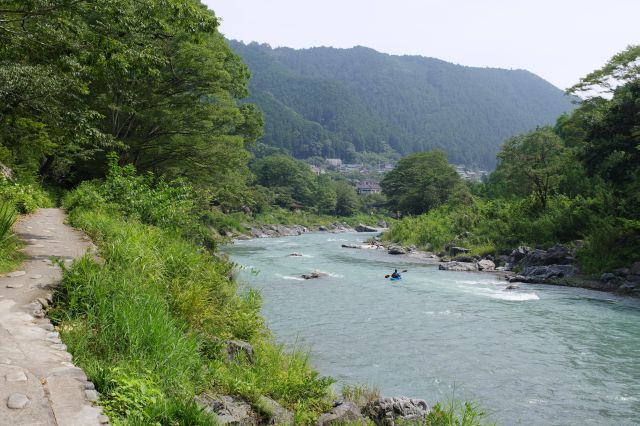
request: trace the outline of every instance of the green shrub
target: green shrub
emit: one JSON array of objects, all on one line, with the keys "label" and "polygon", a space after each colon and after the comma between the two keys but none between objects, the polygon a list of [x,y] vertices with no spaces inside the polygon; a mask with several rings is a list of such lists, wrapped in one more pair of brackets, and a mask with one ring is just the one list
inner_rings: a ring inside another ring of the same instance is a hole
[{"label": "green shrub", "polygon": [[473,404],[468,402],[462,403],[456,402],[452,402],[447,404],[443,407],[438,403],[433,406],[424,423],[425,426],[480,426],[485,425],[486,413]]},{"label": "green shrub", "polygon": [[0,244],[1,244],[12,236],[12,231],[11,231],[16,219],[15,211],[13,207],[9,203],[5,202],[0,202]]},{"label": "green shrub", "polygon": [[14,206],[15,210],[20,213],[32,213],[39,207],[52,207],[54,204],[46,192],[38,186],[31,184],[25,184],[16,182],[12,182],[0,177],[0,199],[9,204]]},{"label": "green shrub", "polygon": [[585,239],[583,247],[578,250],[577,257],[582,271],[596,273],[623,267],[628,267],[634,262],[640,260],[640,221],[618,218],[602,218],[592,229]]},{"label": "green shrub", "polygon": [[0,202],[0,273],[6,272],[15,269],[18,265],[25,257],[23,253],[19,251],[20,243],[16,236],[11,232],[16,219],[16,213],[12,205],[6,202]]}]

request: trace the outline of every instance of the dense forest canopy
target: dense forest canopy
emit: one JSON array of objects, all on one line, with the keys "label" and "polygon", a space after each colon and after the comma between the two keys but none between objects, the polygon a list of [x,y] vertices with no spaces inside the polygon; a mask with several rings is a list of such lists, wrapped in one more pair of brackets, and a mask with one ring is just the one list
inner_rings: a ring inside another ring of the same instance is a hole
[{"label": "dense forest canopy", "polygon": [[37,176],[62,184],[72,184],[86,178],[104,176],[107,151],[117,151],[121,164],[130,163],[143,171],[153,171],[172,176],[184,176],[210,185],[226,194],[239,191],[246,181],[247,143],[254,141],[262,131],[262,115],[252,104],[238,104],[237,100],[246,96],[249,71],[238,56],[233,53],[217,29],[219,20],[201,2],[169,0],[101,1],[36,0],[28,2],[15,1],[3,2],[0,37],[0,160],[24,171],[23,176]]},{"label": "dense forest canopy", "polygon": [[558,116],[572,108],[571,99],[559,89],[528,71],[464,67],[435,59],[415,56],[391,56],[361,46],[350,49],[318,48],[298,50],[283,48],[274,49],[264,44],[229,41],[231,46],[253,70],[250,84],[251,98],[265,113],[265,126],[263,142],[286,150],[298,158],[317,156],[337,157],[354,162],[362,152],[386,153],[393,151],[405,155],[414,152],[435,149],[445,149],[451,162],[492,169],[496,162],[495,156],[504,139],[542,125],[552,124]]}]

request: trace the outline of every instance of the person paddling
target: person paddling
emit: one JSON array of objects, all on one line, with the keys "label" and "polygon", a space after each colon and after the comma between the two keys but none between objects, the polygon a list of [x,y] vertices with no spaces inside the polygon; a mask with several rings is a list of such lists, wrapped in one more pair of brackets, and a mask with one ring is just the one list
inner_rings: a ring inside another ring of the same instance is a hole
[{"label": "person paddling", "polygon": [[394,279],[400,278],[400,274],[396,268],[392,274],[391,273],[391,278],[396,278]]}]

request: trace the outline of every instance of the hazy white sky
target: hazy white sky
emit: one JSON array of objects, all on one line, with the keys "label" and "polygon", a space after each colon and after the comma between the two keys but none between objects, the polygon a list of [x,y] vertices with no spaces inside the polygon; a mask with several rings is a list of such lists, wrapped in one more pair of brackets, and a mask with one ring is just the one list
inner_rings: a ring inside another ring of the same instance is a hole
[{"label": "hazy white sky", "polygon": [[640,43],[640,0],[360,0],[203,0],[222,20],[221,31],[227,38],[298,48],[317,46],[350,47],[357,45],[367,46],[386,53],[422,55],[470,66],[528,69],[563,89],[577,82],[580,77],[601,66],[614,54],[629,45]]}]

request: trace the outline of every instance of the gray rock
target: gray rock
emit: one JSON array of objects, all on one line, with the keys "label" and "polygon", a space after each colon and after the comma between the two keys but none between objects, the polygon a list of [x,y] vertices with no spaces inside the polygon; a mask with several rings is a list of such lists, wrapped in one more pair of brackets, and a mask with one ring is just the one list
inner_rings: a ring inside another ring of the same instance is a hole
[{"label": "gray rock", "polygon": [[620,286],[619,286],[617,290],[621,292],[630,292],[635,290],[638,286],[636,283],[633,283],[626,281]]},{"label": "gray rock", "polygon": [[242,357],[248,362],[252,364],[255,362],[255,352],[253,346],[249,343],[245,341],[239,340],[225,340],[226,346],[225,351],[227,360],[234,362],[239,361]]},{"label": "gray rock", "polygon": [[399,255],[406,254],[406,252],[404,248],[400,246],[396,245],[392,245],[394,246],[390,246],[388,250],[388,253],[394,255]]},{"label": "gray rock", "polygon": [[557,244],[546,251],[542,250],[530,250],[521,261],[525,267],[530,266],[561,265],[565,265],[573,263],[575,259],[568,248],[562,245]]},{"label": "gray rock", "polygon": [[506,287],[507,290],[518,289],[519,287],[519,286],[515,284],[511,284]]},{"label": "gray rock", "polygon": [[85,396],[88,401],[92,402],[96,402],[98,399],[98,394],[96,390],[85,390]]},{"label": "gray rock", "polygon": [[342,248],[346,248],[359,249],[361,248],[361,246],[356,244],[342,244]]},{"label": "gray rock", "polygon": [[431,243],[427,243],[425,244],[424,245],[424,250],[429,251],[433,251],[433,245]]},{"label": "gray rock", "polygon": [[427,404],[424,400],[407,398],[408,397],[382,397],[368,403],[363,410],[363,414],[371,419],[377,425],[390,426],[394,426],[398,423],[403,423],[407,422],[416,423],[423,422],[429,412],[429,408]]},{"label": "gray rock", "polygon": [[524,268],[522,273],[508,278],[509,282],[541,283],[547,283],[560,278],[573,276],[578,273],[578,269],[571,265],[549,265],[547,266],[533,266]]},{"label": "gray rock", "polygon": [[221,424],[236,426],[258,426],[259,422],[258,416],[247,402],[239,398],[231,396],[225,396],[213,397],[206,395],[201,395],[194,398],[195,402],[201,406],[207,413],[216,413],[218,423]]},{"label": "gray rock", "polygon": [[30,400],[26,395],[19,393],[12,393],[9,397],[7,401],[7,407],[11,409],[21,409],[25,408],[30,404]]},{"label": "gray rock", "polygon": [[0,176],[1,176],[7,180],[12,181],[13,181],[13,170],[2,163],[0,163]]},{"label": "gray rock", "polygon": [[443,263],[439,264],[439,270],[456,271],[477,271],[478,269],[477,264],[473,262],[464,262],[450,261]]},{"label": "gray rock", "polygon": [[261,396],[260,401],[261,405],[267,407],[271,413],[269,424],[276,425],[294,425],[294,418],[293,413],[283,407],[275,401],[265,396]]},{"label": "gray rock", "polygon": [[7,382],[19,382],[26,381],[28,380],[24,372],[22,371],[18,371],[7,374],[5,377]]},{"label": "gray rock", "polygon": [[626,277],[626,281],[629,282],[637,284],[640,284],[640,275],[629,275]]},{"label": "gray rock", "polygon": [[478,270],[483,271],[491,271],[495,270],[495,264],[492,260],[484,259],[477,262],[477,264]]},{"label": "gray rock", "polygon": [[509,263],[515,264],[522,260],[531,250],[531,248],[524,246],[520,246],[518,247],[512,251],[509,257]]},{"label": "gray rock", "polygon": [[367,225],[362,224],[358,224],[355,228],[356,231],[359,232],[376,232],[378,231],[377,228],[372,227]]},{"label": "gray rock", "polygon": [[359,407],[352,403],[348,402],[342,402],[335,406],[331,413],[321,415],[318,420],[318,426],[337,424],[356,423],[360,423],[365,424],[365,420]]},{"label": "gray rock", "polygon": [[321,231],[326,232],[328,229],[324,226],[319,226],[318,230]]},{"label": "gray rock", "polygon": [[617,278],[615,274],[607,272],[608,273],[603,273],[600,278],[602,280],[600,281],[608,282],[616,279]]},{"label": "gray rock", "polygon": [[634,262],[630,268],[629,269],[629,273],[633,275],[640,275],[640,261],[638,262]]},{"label": "gray rock", "polygon": [[109,418],[105,415],[100,415],[98,418],[99,422],[102,424],[108,424],[109,422]]},{"label": "gray rock", "polygon": [[377,225],[378,227],[383,228],[387,228],[388,226],[387,222],[383,220],[380,220]]},{"label": "gray rock", "polygon": [[471,250],[463,247],[453,246],[449,248],[449,252],[451,256],[455,256],[460,254],[467,253]]},{"label": "gray rock", "polygon": [[327,275],[327,274],[322,272],[316,271],[314,271],[308,274],[302,274],[301,277],[307,280],[311,279],[315,279],[320,278]]},{"label": "gray rock", "polygon": [[9,273],[5,276],[12,278],[18,277],[26,275],[26,272],[24,271],[16,271]]},{"label": "gray rock", "polygon": [[303,254],[296,252],[292,252],[294,253],[290,253],[289,256],[294,257],[301,257],[302,255]]},{"label": "gray rock", "polygon": [[615,269],[613,272],[616,276],[625,277],[630,274],[630,269],[628,268],[617,268],[619,269]]}]

